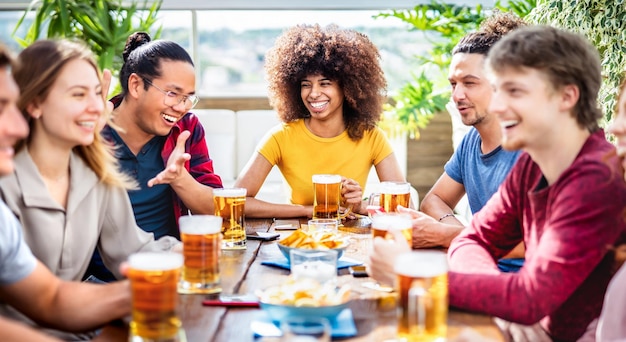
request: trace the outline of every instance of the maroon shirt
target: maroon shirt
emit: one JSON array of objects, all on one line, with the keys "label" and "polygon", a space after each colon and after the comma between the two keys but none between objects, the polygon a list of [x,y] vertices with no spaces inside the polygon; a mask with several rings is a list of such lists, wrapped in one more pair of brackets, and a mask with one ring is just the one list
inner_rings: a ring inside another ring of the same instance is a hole
[{"label": "maroon shirt", "polygon": [[[605,140],[604,134],[600,129],[589,137],[571,166],[564,171],[554,184],[549,187],[537,164],[524,152],[498,191],[480,212],[474,216],[471,226],[464,230],[452,243],[449,250],[450,268],[449,285],[450,305],[472,311],[480,312],[521,324],[533,324],[540,321],[543,328],[556,340],[574,341],[582,335],[591,321],[599,316],[605,291],[612,275],[610,271],[613,255],[609,248],[626,240],[626,226],[623,213],[626,206],[626,188],[614,146]],[[518,273],[499,273],[495,260],[502,257],[523,239],[526,247],[526,262]]]}]

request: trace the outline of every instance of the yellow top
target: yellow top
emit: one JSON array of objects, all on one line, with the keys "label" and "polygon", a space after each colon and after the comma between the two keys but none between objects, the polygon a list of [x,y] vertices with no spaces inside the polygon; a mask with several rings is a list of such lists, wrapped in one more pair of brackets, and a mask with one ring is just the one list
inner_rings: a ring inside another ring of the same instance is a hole
[{"label": "yellow top", "polygon": [[296,121],[279,125],[268,132],[258,146],[257,151],[268,160],[270,164],[278,166],[290,188],[290,201],[295,204],[313,205],[313,197],[312,174],[336,174],[356,180],[364,188],[371,167],[379,163],[393,152],[392,148],[382,130],[377,128],[364,132],[363,138],[358,141],[350,140],[346,130],[334,138],[323,138],[315,135],[306,128],[303,118]]}]

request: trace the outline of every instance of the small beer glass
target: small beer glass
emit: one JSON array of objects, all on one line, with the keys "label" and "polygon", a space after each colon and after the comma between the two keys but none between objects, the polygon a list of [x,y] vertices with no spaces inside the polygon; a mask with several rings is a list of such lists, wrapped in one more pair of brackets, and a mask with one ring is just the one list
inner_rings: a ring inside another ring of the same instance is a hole
[{"label": "small beer glass", "polygon": [[221,252],[221,236],[222,218],[218,216],[206,215],[187,215],[179,217],[179,225],[183,247],[184,264],[180,281],[178,291],[185,294],[202,293],[207,294],[221,292],[219,266],[219,259]]},{"label": "small beer glass", "polygon": [[399,205],[409,209],[410,203],[410,195],[411,185],[407,182],[398,182],[386,181],[380,183],[378,187],[380,193],[371,193],[368,205],[379,206],[382,210],[382,211],[387,213],[396,212]]},{"label": "small beer glass", "polygon": [[413,251],[398,256],[394,264],[394,272],[397,277],[396,289],[399,293],[398,312],[398,337],[405,341],[412,342],[420,341],[433,342],[445,341],[447,336],[448,291],[447,262],[447,257],[445,253],[440,251]]},{"label": "small beer glass", "polygon": [[339,212],[341,197],[341,175],[317,174],[312,176],[312,180],[314,191],[314,204],[313,219],[334,219],[340,222],[340,216]]},{"label": "small beer glass", "polygon": [[177,289],[180,269],[183,263],[183,255],[176,253],[141,252],[130,255],[128,261],[129,268],[127,275],[130,281],[132,305],[132,320],[130,324],[130,341],[143,342],[170,342],[179,341],[182,333],[181,322],[177,314],[178,296]]},{"label": "small beer glass", "polygon": [[215,215],[219,216],[223,219],[221,232],[222,234],[222,249],[246,249],[246,238],[244,218],[244,210],[247,191],[245,188],[231,188],[227,189],[213,189],[215,209]]}]

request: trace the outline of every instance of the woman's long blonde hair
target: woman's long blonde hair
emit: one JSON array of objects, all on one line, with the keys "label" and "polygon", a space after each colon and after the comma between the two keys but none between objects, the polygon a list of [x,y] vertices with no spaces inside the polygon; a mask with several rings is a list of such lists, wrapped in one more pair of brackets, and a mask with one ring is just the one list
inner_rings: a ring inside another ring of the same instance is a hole
[{"label": "woman's long blonde hair", "polygon": [[[81,59],[92,65],[101,80],[102,76],[92,52],[84,43],[62,39],[57,40],[41,40],[37,41],[19,53],[17,66],[13,70],[14,77],[20,89],[21,93],[18,103],[19,108],[28,122],[32,132],[33,120],[27,109],[28,105],[35,102],[43,102],[49,94],[52,86],[59,76],[64,66],[74,60]],[[136,187],[136,182],[129,176],[119,171],[118,163],[113,153],[113,147],[105,142],[100,133],[96,132],[92,143],[86,146],[80,145],[73,149],[95,173],[101,182],[113,186],[117,186],[129,189]],[[29,135],[26,139],[17,143],[16,150],[20,150],[28,144],[32,135]],[[105,115],[107,122],[110,122],[110,114],[105,108]]]}]

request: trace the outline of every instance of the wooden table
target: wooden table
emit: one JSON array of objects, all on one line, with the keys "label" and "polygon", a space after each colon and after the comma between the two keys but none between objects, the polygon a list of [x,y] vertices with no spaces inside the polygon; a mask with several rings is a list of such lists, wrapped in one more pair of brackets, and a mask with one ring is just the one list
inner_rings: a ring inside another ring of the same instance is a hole
[{"label": "wooden table", "polygon": [[[249,323],[264,313],[260,309],[215,307],[202,306],[205,295],[180,295],[180,313],[188,342],[222,341],[227,342],[250,341],[254,340]],[[277,241],[265,242],[247,240],[247,250],[233,251],[223,251],[220,263],[222,294],[246,294],[284,282],[290,271],[279,268],[261,265],[262,261],[278,258],[282,256],[276,245]],[[360,283],[373,280],[369,278],[353,278],[345,268],[339,272],[339,284],[349,283],[352,288],[353,299],[350,304],[358,332],[358,336],[343,341],[367,341],[378,342],[395,338],[396,325],[395,310],[395,296],[362,287]],[[448,317],[449,341],[503,341],[502,336],[490,317],[481,315],[451,310]],[[371,241],[369,234],[351,234],[351,244],[345,252],[346,257],[364,261],[369,250]],[[246,219],[247,232],[264,232],[273,231],[273,219]],[[280,231],[284,237],[292,231]],[[272,341],[266,338],[261,341]]]}]

